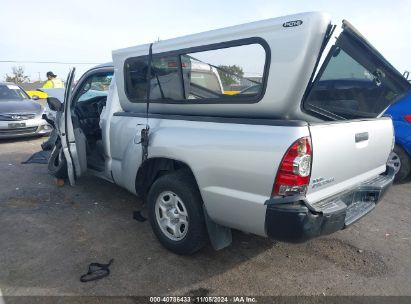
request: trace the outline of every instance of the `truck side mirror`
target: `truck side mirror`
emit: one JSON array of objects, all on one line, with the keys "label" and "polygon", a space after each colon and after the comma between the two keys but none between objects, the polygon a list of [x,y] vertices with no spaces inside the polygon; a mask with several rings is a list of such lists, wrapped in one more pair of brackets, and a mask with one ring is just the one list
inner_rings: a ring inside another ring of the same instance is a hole
[{"label": "truck side mirror", "polygon": [[54,97],[49,97],[47,98],[47,102],[49,106],[49,108],[53,111],[62,111],[63,109],[63,105],[59,99]]}]

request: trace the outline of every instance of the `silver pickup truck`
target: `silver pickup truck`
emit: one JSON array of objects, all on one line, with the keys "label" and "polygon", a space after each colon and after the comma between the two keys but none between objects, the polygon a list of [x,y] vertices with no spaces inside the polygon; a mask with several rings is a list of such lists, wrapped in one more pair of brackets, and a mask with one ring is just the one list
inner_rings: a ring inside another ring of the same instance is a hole
[{"label": "silver pickup truck", "polygon": [[178,254],[190,254],[200,249],[209,241],[218,250],[230,244],[232,228],[286,242],[298,242],[344,229],[374,209],[394,179],[394,170],[385,164],[394,144],[392,120],[388,117],[381,117],[381,113],[411,88],[410,83],[363,37],[347,22],[343,20],[342,31],[336,39],[332,38],[334,28],[328,15],[321,13],[305,13],[246,24],[114,51],[112,63],[95,67],[84,74],[73,89],[74,69],[69,75],[63,103],[53,97],[48,100],[50,108],[57,111],[56,127],[60,135],[49,163],[50,173],[59,178],[68,177],[72,185],[86,172],[114,183],[143,198],[147,204],[149,218],[155,235],[166,248]]}]

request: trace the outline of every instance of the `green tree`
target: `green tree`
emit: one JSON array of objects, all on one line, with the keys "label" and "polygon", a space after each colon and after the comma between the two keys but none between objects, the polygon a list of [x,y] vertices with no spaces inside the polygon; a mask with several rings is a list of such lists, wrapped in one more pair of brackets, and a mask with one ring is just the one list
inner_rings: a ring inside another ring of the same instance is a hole
[{"label": "green tree", "polygon": [[218,72],[222,83],[224,88],[226,88],[233,84],[238,83],[243,77],[244,73],[242,68],[240,66],[236,65],[219,65],[218,68]]},{"label": "green tree", "polygon": [[6,74],[6,82],[21,83],[30,81],[29,77],[28,76],[24,74],[24,67],[20,66],[13,66],[12,69],[12,74],[10,75]]}]

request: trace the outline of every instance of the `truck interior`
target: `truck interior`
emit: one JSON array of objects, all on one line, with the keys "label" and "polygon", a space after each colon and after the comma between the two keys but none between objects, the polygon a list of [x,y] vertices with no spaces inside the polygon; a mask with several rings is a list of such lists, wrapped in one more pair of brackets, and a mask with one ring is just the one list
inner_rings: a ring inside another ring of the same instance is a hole
[{"label": "truck interior", "polygon": [[102,141],[102,134],[100,124],[100,116],[106,104],[110,82],[113,76],[113,71],[110,72],[104,72],[93,74],[80,83],[81,87],[80,87],[73,99],[71,108],[73,125],[74,129],[80,128],[85,137],[86,159],[88,168],[98,171],[104,171],[105,166],[104,151]]}]

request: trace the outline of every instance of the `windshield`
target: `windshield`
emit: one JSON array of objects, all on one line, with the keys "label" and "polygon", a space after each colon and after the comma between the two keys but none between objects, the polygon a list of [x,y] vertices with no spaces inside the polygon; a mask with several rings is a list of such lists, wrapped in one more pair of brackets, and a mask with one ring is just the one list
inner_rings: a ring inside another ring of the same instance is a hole
[{"label": "windshield", "polygon": [[18,100],[22,100],[29,99],[25,92],[16,85],[10,84],[0,84],[0,101]]},{"label": "windshield", "polygon": [[89,100],[92,98],[100,96],[107,96],[110,84],[113,76],[112,72],[104,73],[95,75],[88,79],[84,84],[81,91],[80,90],[80,95],[77,101],[81,102]]}]

